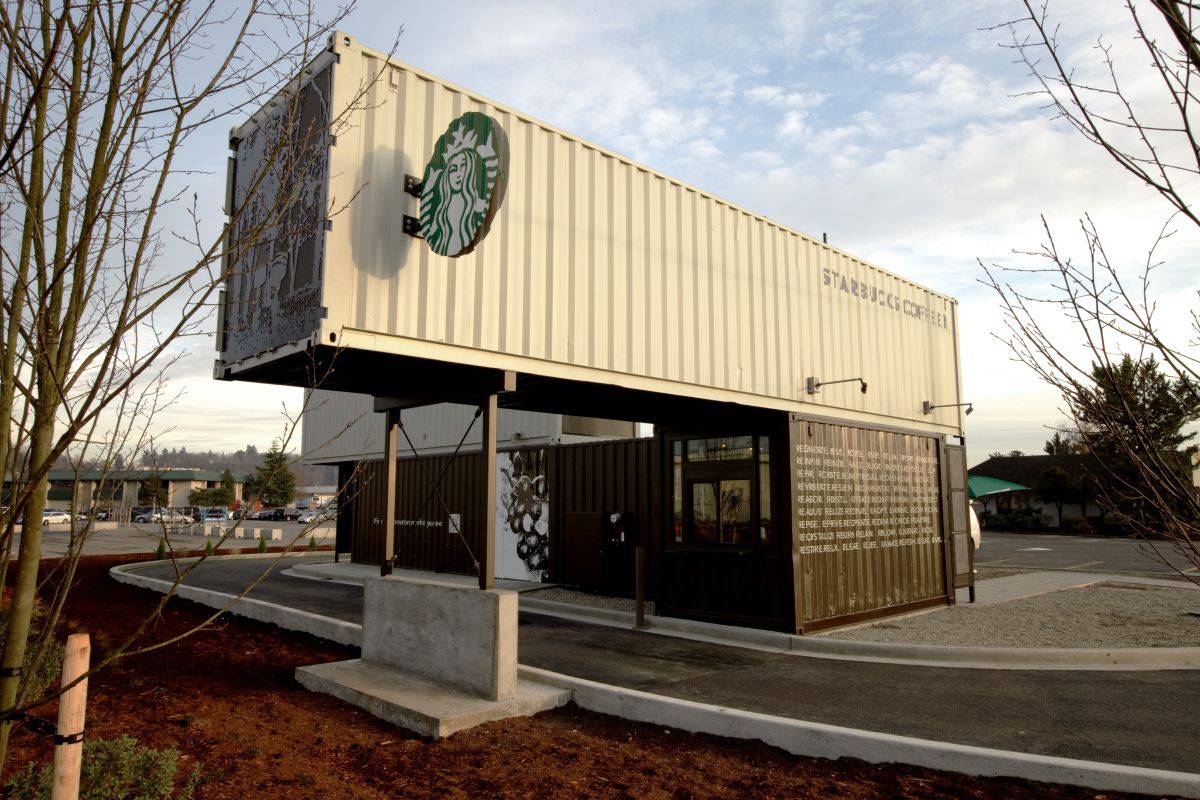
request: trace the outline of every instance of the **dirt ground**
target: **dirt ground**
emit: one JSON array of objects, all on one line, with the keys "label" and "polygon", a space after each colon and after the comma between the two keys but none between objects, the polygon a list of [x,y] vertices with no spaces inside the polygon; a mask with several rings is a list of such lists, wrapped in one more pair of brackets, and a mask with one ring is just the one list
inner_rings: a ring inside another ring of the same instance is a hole
[{"label": "dirt ground", "polygon": [[[181,773],[198,763],[204,775],[197,799],[271,798],[658,798],[673,800],[712,798],[1094,798],[1125,796],[1005,779],[977,779],[925,769],[795,757],[761,743],[725,739],[621,720],[569,707],[532,717],[492,723],[430,744],[338,701],[303,690],[292,678],[295,666],[355,657],[356,651],[232,616],[180,642],[120,663],[92,678],[89,689],[87,734],[92,738],[129,734],[148,745],[182,751]],[[158,595],[111,581],[106,569],[133,557],[90,557],[82,563],[69,612],[69,630],[85,630],[93,636],[94,658],[101,658],[137,624]],[[208,610],[174,599],[148,632],[148,642],[162,641],[202,619]],[[47,740],[18,728],[9,770],[50,757]],[[52,706],[38,713],[53,718]]]}]

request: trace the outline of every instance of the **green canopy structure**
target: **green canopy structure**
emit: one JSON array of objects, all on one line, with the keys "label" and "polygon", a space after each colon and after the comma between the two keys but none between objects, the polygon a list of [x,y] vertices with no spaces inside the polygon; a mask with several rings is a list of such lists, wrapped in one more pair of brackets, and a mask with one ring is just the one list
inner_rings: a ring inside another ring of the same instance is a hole
[{"label": "green canopy structure", "polygon": [[975,499],[1008,492],[1027,491],[1030,487],[996,478],[978,475],[968,475],[969,498]]}]

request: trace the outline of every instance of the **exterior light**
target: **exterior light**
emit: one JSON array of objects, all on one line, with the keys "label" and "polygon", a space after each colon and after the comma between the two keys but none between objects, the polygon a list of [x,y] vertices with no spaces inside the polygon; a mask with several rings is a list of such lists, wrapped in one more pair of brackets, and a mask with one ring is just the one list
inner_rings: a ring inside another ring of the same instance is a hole
[{"label": "exterior light", "polygon": [[973,405],[971,402],[952,404],[945,404],[933,405],[930,400],[923,401],[922,410],[922,415],[930,415],[935,409],[942,408],[948,408],[965,407],[964,414],[969,415],[973,412]]},{"label": "exterior light", "polygon": [[814,394],[818,392],[822,386],[858,381],[860,384],[860,389],[861,393],[866,394],[868,389],[868,383],[860,377],[843,379],[831,381],[821,381],[814,377],[806,377],[806,392],[809,394]]}]

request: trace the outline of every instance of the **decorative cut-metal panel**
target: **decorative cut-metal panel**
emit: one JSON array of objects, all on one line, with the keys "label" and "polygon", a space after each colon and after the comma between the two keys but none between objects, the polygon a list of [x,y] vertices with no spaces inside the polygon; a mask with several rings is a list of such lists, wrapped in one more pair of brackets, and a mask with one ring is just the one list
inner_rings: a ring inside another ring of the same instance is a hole
[{"label": "decorative cut-metal panel", "polygon": [[329,170],[332,61],[301,87],[295,102],[285,93],[264,109],[256,119],[241,129],[243,136],[236,141],[231,178],[229,248],[230,275],[225,294],[223,359],[237,360],[307,336],[318,328],[321,316],[321,284]]},{"label": "decorative cut-metal panel", "polygon": [[941,517],[939,444],[936,438],[897,432],[795,419],[791,423],[791,489],[793,524],[793,555],[800,625],[945,597],[945,552]]}]

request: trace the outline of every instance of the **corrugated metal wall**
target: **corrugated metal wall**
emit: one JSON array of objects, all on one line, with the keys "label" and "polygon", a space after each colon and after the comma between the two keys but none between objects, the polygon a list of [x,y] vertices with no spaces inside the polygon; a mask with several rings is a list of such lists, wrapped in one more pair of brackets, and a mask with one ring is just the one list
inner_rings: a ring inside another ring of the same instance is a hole
[{"label": "corrugated metal wall", "polygon": [[939,442],[932,437],[801,420],[792,420],[792,506],[794,539],[793,552],[799,623],[804,624],[945,597],[945,549],[941,516]]},{"label": "corrugated metal wall", "polygon": [[[397,473],[395,553],[400,567],[477,575],[471,555],[480,553],[484,491],[481,458],[478,452],[456,456],[427,456],[420,459],[399,459]],[[653,439],[640,439],[545,447],[550,515],[552,581],[564,538],[570,535],[566,517],[573,511],[630,511],[636,515],[643,530],[657,530],[659,492]],[[351,560],[361,563],[379,563],[383,556],[385,468],[382,460],[361,464],[352,484]],[[438,487],[450,513],[462,515],[462,539],[448,529],[447,510],[430,492],[426,474],[435,477],[444,473]]]},{"label": "corrugated metal wall", "polygon": [[[339,38],[334,106],[346,104],[364,80],[380,72],[351,128],[340,132],[333,153],[331,197],[357,199],[334,219],[327,240],[324,331],[337,333],[339,344],[562,377],[796,410],[799,403],[847,410],[846,414],[959,431],[961,418],[956,408],[922,416],[921,401],[959,402],[954,301],[576,138],[368,50]],[[494,116],[506,130],[512,155],[507,194],[488,235],[470,256],[442,258],[401,230],[400,219],[418,213],[418,200],[403,191],[404,174],[420,175],[436,138],[457,115],[474,109]],[[862,375],[872,386],[865,396],[851,383],[806,396],[803,386],[808,375],[829,380]]]},{"label": "corrugated metal wall", "polygon": [[548,484],[550,492],[552,577],[564,575],[562,559],[566,551],[566,540],[571,534],[568,515],[581,512],[630,512],[635,516],[638,533],[644,539],[648,555],[648,571],[655,568],[661,538],[658,534],[661,526],[661,475],[657,466],[656,439],[636,439],[560,446],[548,449]]}]

